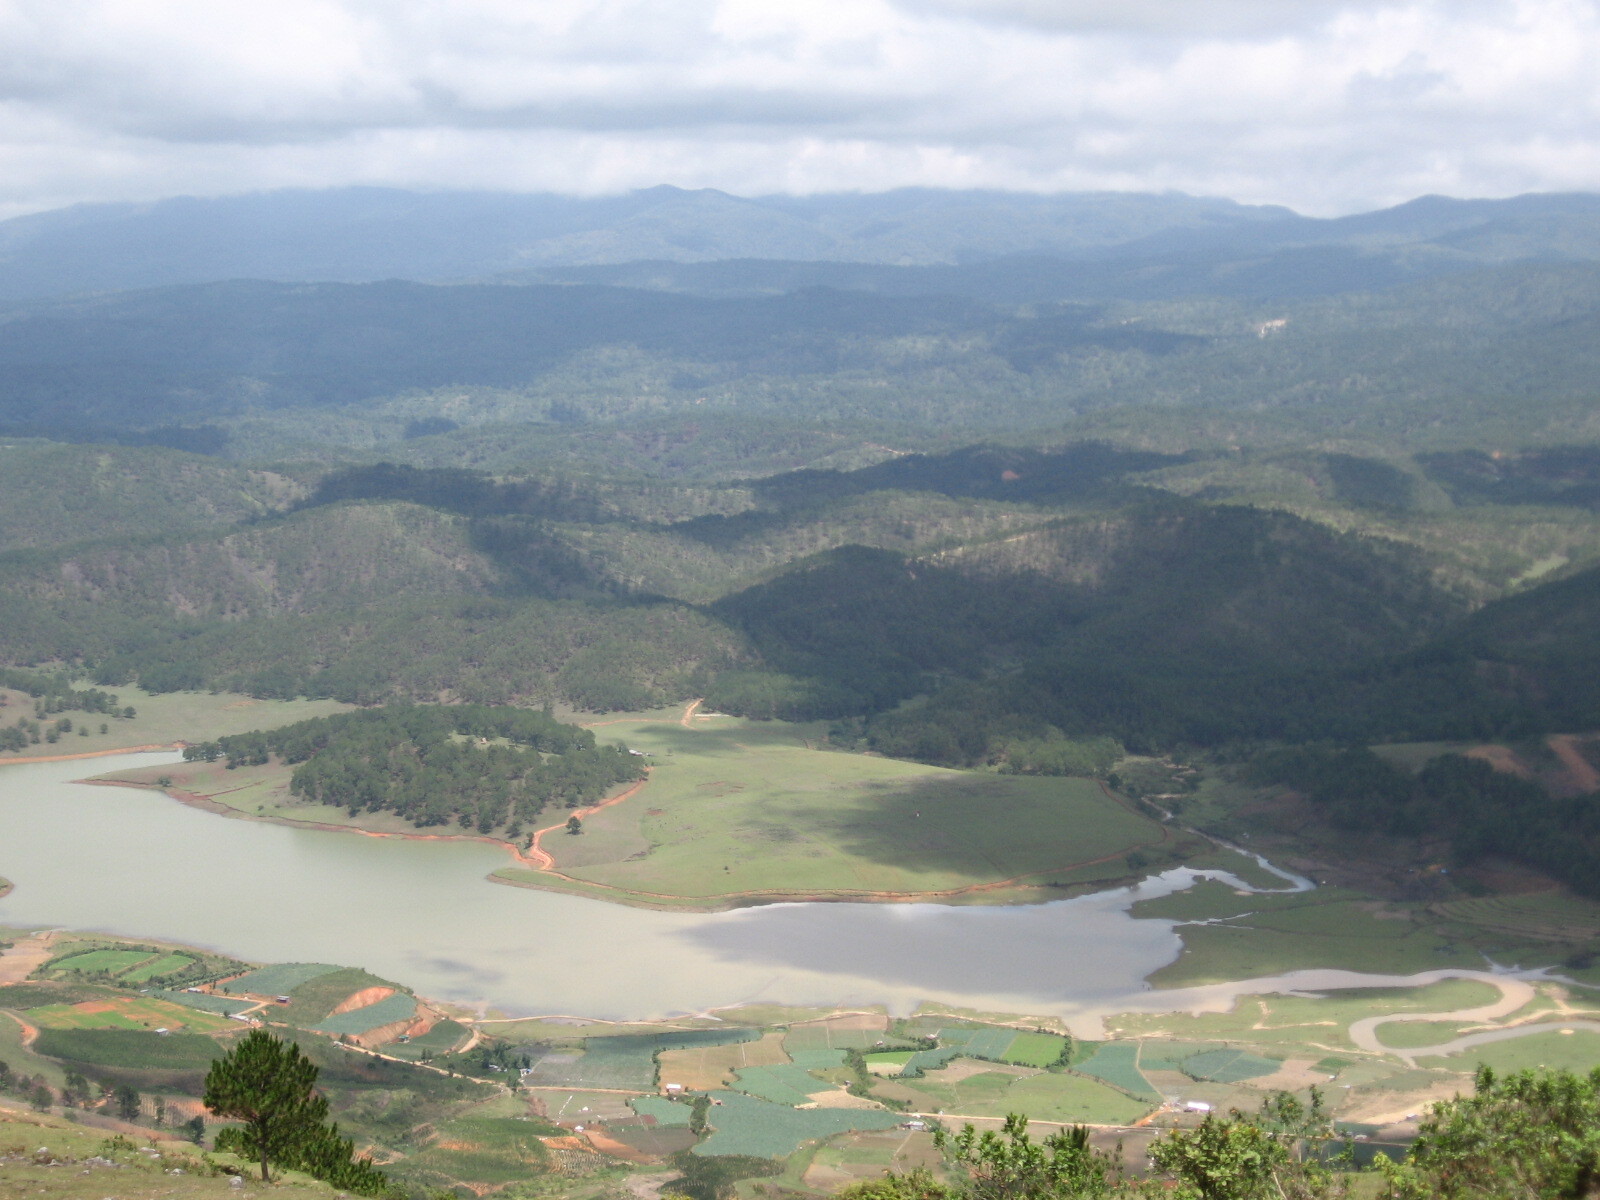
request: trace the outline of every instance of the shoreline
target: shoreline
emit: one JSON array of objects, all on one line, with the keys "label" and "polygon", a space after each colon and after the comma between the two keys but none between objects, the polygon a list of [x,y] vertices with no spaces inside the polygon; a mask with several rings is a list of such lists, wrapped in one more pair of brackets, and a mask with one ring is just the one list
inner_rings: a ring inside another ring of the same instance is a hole
[{"label": "shoreline", "polygon": [[157,791],[182,804],[226,818],[328,832],[349,833],[367,837],[411,840],[474,841],[502,847],[519,863],[538,870],[537,861],[529,858],[513,843],[487,835],[462,833],[450,834],[433,834],[399,831],[377,831],[354,826],[276,816],[264,816],[245,812],[208,796],[140,781],[100,778],[74,781],[88,785],[123,787]]}]

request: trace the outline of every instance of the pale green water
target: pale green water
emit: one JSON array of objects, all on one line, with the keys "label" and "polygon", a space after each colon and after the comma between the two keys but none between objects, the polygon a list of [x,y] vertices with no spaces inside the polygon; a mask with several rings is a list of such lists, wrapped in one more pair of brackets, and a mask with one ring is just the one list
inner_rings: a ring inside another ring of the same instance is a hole
[{"label": "pale green water", "polygon": [[603,1017],[652,1017],[758,1000],[793,1003],[885,1003],[903,1011],[926,999],[992,1010],[1072,1016],[1107,1010],[1143,991],[1143,976],[1175,957],[1180,945],[1169,921],[1131,919],[1124,910],[1134,899],[1189,886],[1188,872],[1173,872],[1140,888],[1031,907],[957,908],[933,905],[785,904],[718,914],[661,913],[488,883],[484,876],[507,861],[504,850],[478,843],[378,839],[227,819],[183,806],[155,792],[71,783],[87,775],[177,760],[177,755],[146,755],[0,768],[0,873],[18,886],[0,905],[0,923],[106,931],[181,941],[260,961],[324,961],[364,967],[434,997],[489,1005],[517,1014],[564,1013]]}]

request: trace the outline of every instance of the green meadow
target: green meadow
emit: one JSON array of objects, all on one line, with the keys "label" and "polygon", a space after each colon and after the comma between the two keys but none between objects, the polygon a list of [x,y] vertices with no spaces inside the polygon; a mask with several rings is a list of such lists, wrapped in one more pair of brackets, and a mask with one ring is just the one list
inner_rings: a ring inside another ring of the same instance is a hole
[{"label": "green meadow", "polygon": [[[132,747],[202,741],[237,733],[273,728],[302,720],[348,710],[352,706],[331,700],[267,700],[229,693],[179,692],[152,694],[132,685],[103,688],[116,695],[121,705],[136,710],[133,718],[70,710],[51,715],[46,725],[62,717],[71,719],[75,728],[52,743],[45,740],[15,752],[0,752],[0,763],[21,758],[105,753]],[[7,691],[2,693],[8,702],[0,712],[7,724],[32,712],[32,699],[19,692]],[[79,689],[95,685],[80,681]]]},{"label": "green meadow", "polygon": [[542,843],[571,885],[540,872],[510,868],[495,875],[505,882],[590,889],[620,899],[704,905],[728,898],[797,895],[890,896],[936,894],[980,902],[1012,902],[1129,876],[1128,855],[1138,849],[1151,861],[1173,856],[1177,841],[1169,831],[1110,797],[1095,781],[1077,778],[1034,778],[956,771],[885,758],[819,749],[821,727],[718,717],[699,718],[692,729],[666,722],[614,725],[615,735],[650,756],[651,777],[643,790],[625,802],[589,815],[577,837],[552,831]]}]

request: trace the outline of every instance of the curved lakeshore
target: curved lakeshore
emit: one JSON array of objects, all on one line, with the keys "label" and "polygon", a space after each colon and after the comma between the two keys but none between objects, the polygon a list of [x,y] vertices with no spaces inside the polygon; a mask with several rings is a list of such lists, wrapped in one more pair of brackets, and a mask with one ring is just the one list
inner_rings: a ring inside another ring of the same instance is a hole
[{"label": "curved lakeshore", "polygon": [[[657,912],[549,891],[485,886],[484,876],[506,861],[504,843],[407,836],[331,837],[328,831],[258,820],[226,821],[147,789],[121,790],[74,782],[71,762],[23,766],[0,775],[0,844],[15,891],[0,902],[0,920],[13,926],[95,929],[219,948],[254,961],[354,961],[441,999],[523,1013],[561,1011],[634,1019],[755,1002],[887,1004],[905,1011],[926,1000],[989,1011],[1059,1013],[1069,1018],[1116,1010],[1147,989],[1143,979],[1182,949],[1173,921],[1134,919],[1126,910],[1137,901],[1189,887],[1200,875],[1180,868],[1123,888],[1027,907],[787,902],[715,913]],[[165,766],[177,761],[171,753],[132,755],[112,767]],[[227,896],[228,904],[195,904],[195,885]]]}]

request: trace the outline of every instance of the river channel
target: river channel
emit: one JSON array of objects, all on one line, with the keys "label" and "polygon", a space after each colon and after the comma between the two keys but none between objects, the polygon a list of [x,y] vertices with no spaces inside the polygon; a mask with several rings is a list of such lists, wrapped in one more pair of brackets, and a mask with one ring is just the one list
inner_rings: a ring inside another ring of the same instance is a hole
[{"label": "river channel", "polygon": [[[1132,902],[1191,886],[1196,874],[1180,868],[1131,887],[1033,907],[790,903],[718,913],[658,912],[489,883],[484,876],[507,862],[505,850],[483,843],[382,839],[228,819],[187,807],[153,791],[77,784],[84,776],[179,760],[171,753],[0,767],[0,872],[17,886],[0,904],[0,925],[96,930],[183,942],[258,961],[318,961],[361,966],[432,997],[517,1014],[572,1014],[601,1018],[655,1018],[751,1002],[886,1004],[900,1012],[928,1000],[992,1011],[1059,1016],[1090,1032],[1104,1013],[1158,1006],[1143,980],[1181,950],[1173,922],[1129,917]],[[1226,1002],[1218,989],[1208,989],[1207,1008]]]}]

